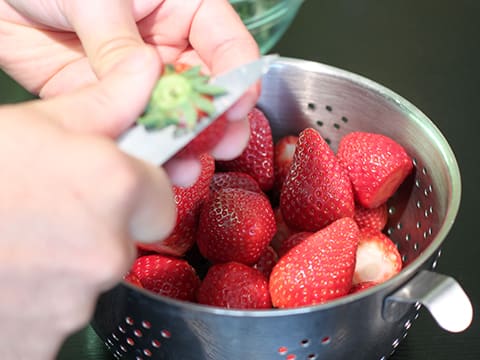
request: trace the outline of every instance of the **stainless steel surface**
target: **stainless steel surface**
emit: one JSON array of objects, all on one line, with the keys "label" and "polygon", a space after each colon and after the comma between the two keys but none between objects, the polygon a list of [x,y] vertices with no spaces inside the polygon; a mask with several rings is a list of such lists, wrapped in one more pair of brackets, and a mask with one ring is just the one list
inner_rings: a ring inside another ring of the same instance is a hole
[{"label": "stainless steel surface", "polygon": [[402,310],[413,304],[421,304],[425,306],[440,326],[444,329],[453,332],[458,332],[463,331],[471,324],[473,316],[473,308],[468,297],[460,285],[451,277],[425,270],[422,270],[411,280],[400,289],[386,298],[383,313],[384,318],[389,321],[396,321],[401,318],[404,314]]},{"label": "stainless steel surface", "polygon": [[215,111],[210,117],[203,117],[194,130],[180,133],[177,132],[176,126],[172,125],[163,129],[157,130],[146,130],[144,126],[137,125],[128,130],[117,139],[117,144],[121,150],[128,154],[154,164],[159,165],[163,164],[191,141],[202,131],[227,110],[257,81],[268,71],[270,64],[279,57],[276,55],[268,55],[262,57],[258,60],[245,65],[227,73],[212,78],[211,83],[220,87],[227,89],[227,94],[217,97],[213,100]]},{"label": "stainless steel surface", "polygon": [[[155,295],[123,283],[101,297],[97,308],[93,326],[116,358],[141,359],[262,359],[385,359],[397,348],[418,315],[420,304],[407,303],[398,313],[386,307],[387,320],[384,309],[387,299],[399,299],[392,296],[412,286],[414,279],[425,270],[433,270],[436,266],[440,248],[454,222],[459,207],[461,192],[459,170],[453,153],[446,140],[432,122],[412,104],[386,88],[360,76],[321,64],[300,60],[283,58],[273,64],[263,79],[261,99],[258,104],[270,120],[275,137],[297,132],[308,126],[318,129],[335,150],[342,135],[354,130],[374,131],[386,134],[400,142],[414,159],[415,170],[389,203],[388,233],[397,244],[405,265],[401,273],[385,283],[371,289],[321,305],[285,310],[255,311],[226,310],[177,301]],[[452,308],[466,306],[464,302],[456,303],[456,293],[447,287],[441,297],[447,298]],[[426,305],[432,304],[428,297],[423,298]]]}]

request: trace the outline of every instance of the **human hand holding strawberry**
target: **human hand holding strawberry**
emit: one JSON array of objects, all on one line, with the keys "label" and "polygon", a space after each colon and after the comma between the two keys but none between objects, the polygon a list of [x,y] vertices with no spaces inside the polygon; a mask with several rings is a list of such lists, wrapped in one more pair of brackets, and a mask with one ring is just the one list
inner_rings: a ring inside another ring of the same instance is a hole
[{"label": "human hand holding strawberry", "polygon": [[[104,116],[103,121],[93,122],[86,117],[82,122],[65,121],[66,125],[77,131],[98,133],[114,137],[129,127],[144,109],[163,64],[179,62],[193,64],[202,64],[205,72],[217,75],[259,57],[258,47],[227,0],[216,0],[187,2],[175,0],[123,1],[107,0],[95,2],[49,0],[40,2],[0,0],[0,25],[2,30],[0,38],[0,66],[28,90],[45,98],[63,94],[99,81],[108,83],[98,95],[100,101],[114,103],[115,116]],[[222,139],[212,151],[213,156],[228,160],[241,153],[247,141],[249,132],[245,117],[258,98],[259,88],[253,87],[242,99],[227,112],[227,128]],[[190,160],[171,162],[165,168],[174,182],[183,185],[191,184],[200,171],[199,162]]]}]

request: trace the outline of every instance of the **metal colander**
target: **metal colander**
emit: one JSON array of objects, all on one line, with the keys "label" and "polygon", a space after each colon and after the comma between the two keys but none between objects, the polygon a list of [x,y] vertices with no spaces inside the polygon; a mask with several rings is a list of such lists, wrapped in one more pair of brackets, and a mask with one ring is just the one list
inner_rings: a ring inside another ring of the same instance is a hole
[{"label": "metal colander", "polygon": [[405,265],[401,273],[377,287],[321,305],[293,309],[252,311],[228,310],[169,299],[123,283],[100,297],[92,325],[116,358],[136,359],[215,360],[247,359],[251,360],[386,359],[401,342],[423,305],[429,310],[440,326],[454,332],[464,330],[471,323],[472,309],[470,301],[456,281],[449,277],[433,272],[440,254],[440,247],[453,223],[459,207],[461,188],[459,170],[453,153],[446,140],[430,120],[410,103],[391,91],[363,77],[322,64],[295,59],[281,58],[263,78],[262,94],[258,104],[270,120],[274,137],[298,132],[307,126],[317,128],[334,150],[343,134],[357,130],[382,133],[393,138],[404,146],[414,161],[414,171],[389,203],[388,233],[398,246]]}]

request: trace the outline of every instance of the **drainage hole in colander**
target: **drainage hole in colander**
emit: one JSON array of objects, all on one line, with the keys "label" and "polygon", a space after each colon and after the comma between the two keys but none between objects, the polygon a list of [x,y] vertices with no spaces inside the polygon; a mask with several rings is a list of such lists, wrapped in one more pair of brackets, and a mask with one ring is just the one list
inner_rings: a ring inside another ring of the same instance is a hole
[{"label": "drainage hole in colander", "polygon": [[127,351],[126,347],[124,345],[120,345],[120,350],[126,353]]},{"label": "drainage hole in colander", "polygon": [[153,339],[151,343],[154,348],[159,348],[161,345],[160,341],[156,340],[158,339]]},{"label": "drainage hole in colander", "polygon": [[145,320],[141,322],[142,327],[146,329],[150,329],[151,327],[151,323],[149,321],[145,321]]},{"label": "drainage hole in colander", "polygon": [[322,338],[321,343],[322,345],[326,345],[330,344],[331,340],[330,336],[324,336],[326,337]]},{"label": "drainage hole in colander", "polygon": [[408,258],[409,257],[405,254],[404,253],[401,257],[403,263],[407,263],[406,262]]},{"label": "drainage hole in colander", "polygon": [[128,345],[133,346],[135,345],[135,341],[131,338],[130,337],[126,338],[126,341]]},{"label": "drainage hole in colander", "polygon": [[119,324],[118,329],[121,333],[125,334],[126,332],[125,328],[121,325],[120,326]]},{"label": "drainage hole in colander", "polygon": [[347,123],[348,123],[348,118],[344,116],[342,116],[341,119],[342,122]]},{"label": "drainage hole in colander", "polygon": [[125,318],[126,325],[127,324],[131,326],[135,323],[134,322],[133,318],[132,318],[128,316]]},{"label": "drainage hole in colander", "polygon": [[138,338],[141,338],[143,335],[142,331],[138,329],[135,329],[133,332],[134,336]]},{"label": "drainage hole in colander", "polygon": [[307,104],[307,108],[310,110],[314,111],[316,108],[316,107],[315,103],[310,102]]},{"label": "drainage hole in colander", "polygon": [[313,354],[309,354],[307,357],[307,360],[313,360],[317,359],[317,355],[312,353]]},{"label": "drainage hole in colander", "polygon": [[167,339],[171,338],[171,332],[169,330],[163,329],[160,333],[163,338]]},{"label": "drainage hole in colander", "polygon": [[152,356],[152,352],[148,349],[144,349],[143,352],[144,355],[148,357],[151,357]]},{"label": "drainage hole in colander", "polygon": [[310,344],[310,340],[308,339],[303,339],[302,341],[301,339],[300,345],[303,347],[308,347]]},{"label": "drainage hole in colander", "polygon": [[280,346],[282,347],[279,347],[277,351],[279,355],[286,355],[288,352],[288,348],[284,346]]},{"label": "drainage hole in colander", "polygon": [[328,105],[326,105],[325,108],[328,112],[332,112],[333,110],[332,106]]},{"label": "drainage hole in colander", "polygon": [[340,124],[336,123],[333,124],[335,125],[333,125],[335,129],[339,130],[340,128]]},{"label": "drainage hole in colander", "polygon": [[322,127],[324,125],[323,121],[319,120],[316,121],[317,126]]},{"label": "drainage hole in colander", "polygon": [[413,249],[416,253],[419,249],[419,245],[417,242],[413,244]]},{"label": "drainage hole in colander", "polygon": [[289,354],[286,356],[286,360],[296,360],[297,358],[295,354]]}]

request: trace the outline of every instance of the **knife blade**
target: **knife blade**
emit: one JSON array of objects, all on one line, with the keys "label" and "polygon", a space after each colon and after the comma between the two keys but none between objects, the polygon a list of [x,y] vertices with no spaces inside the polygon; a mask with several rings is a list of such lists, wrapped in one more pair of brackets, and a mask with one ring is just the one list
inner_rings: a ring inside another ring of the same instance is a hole
[{"label": "knife blade", "polygon": [[201,118],[195,128],[190,131],[185,131],[179,134],[175,125],[171,125],[162,129],[155,130],[147,129],[142,125],[136,125],[124,132],[117,140],[117,145],[121,150],[130,155],[151,163],[155,165],[162,165],[190,142],[203,130],[227,110],[258,80],[267,72],[270,66],[279,56],[275,54],[264,56],[257,60],[246,64],[228,72],[212,78],[210,83],[223,88],[227,90],[226,94],[214,98],[213,103],[215,111],[211,116]]}]

